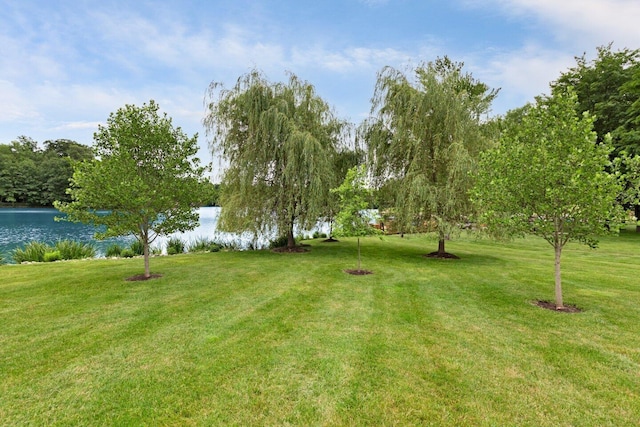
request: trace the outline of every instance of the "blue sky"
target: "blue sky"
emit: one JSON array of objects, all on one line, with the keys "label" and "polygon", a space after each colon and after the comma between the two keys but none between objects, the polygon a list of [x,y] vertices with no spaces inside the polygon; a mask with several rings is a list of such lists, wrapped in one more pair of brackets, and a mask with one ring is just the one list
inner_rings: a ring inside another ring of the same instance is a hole
[{"label": "blue sky", "polygon": [[228,1],[184,0],[180,1],[0,0],[0,143],[8,143],[23,134],[41,142],[49,139],[66,138],[91,145],[98,123],[104,123],[109,114],[127,103],[140,105],[151,98],[189,134],[199,133],[202,160],[211,160],[201,121],[205,113],[202,99],[212,80],[231,87],[240,75],[258,67],[272,81],[284,80],[288,71],[313,84],[319,95],[335,108],[338,115],[358,125],[368,114],[377,72],[386,65],[403,69],[444,56],[466,63],[465,69],[492,87],[502,89],[492,109],[496,115],[523,105],[548,89],[548,84],[575,63],[574,56],[584,54],[593,59],[596,47],[614,42],[614,49],[640,47],[640,1],[634,0],[320,0]]}]

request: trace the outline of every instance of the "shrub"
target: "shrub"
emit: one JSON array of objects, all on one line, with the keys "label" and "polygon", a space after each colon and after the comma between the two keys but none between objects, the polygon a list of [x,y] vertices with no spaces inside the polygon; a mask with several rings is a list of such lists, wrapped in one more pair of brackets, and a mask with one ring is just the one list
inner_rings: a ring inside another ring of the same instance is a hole
[{"label": "shrub", "polygon": [[271,241],[268,248],[273,249],[287,246],[288,242],[288,237],[285,235],[277,238]]},{"label": "shrub", "polygon": [[131,243],[130,248],[134,255],[143,255],[144,253],[144,245],[140,241],[136,239]]},{"label": "shrub", "polygon": [[124,258],[131,258],[135,256],[135,255],[134,251],[130,248],[126,248],[121,251],[120,256]]},{"label": "shrub", "polygon": [[44,262],[51,262],[58,261],[62,259],[61,252],[58,250],[54,250],[56,251],[47,252],[44,254],[43,259]]},{"label": "shrub", "polygon": [[42,242],[33,241],[25,245],[24,249],[16,248],[13,252],[12,256],[14,261],[18,264],[25,262],[43,262],[45,253],[51,251],[51,248],[46,244]]},{"label": "shrub", "polygon": [[221,247],[220,245],[206,238],[198,238],[188,246],[187,251],[190,252],[216,252],[220,251]]},{"label": "shrub", "polygon": [[96,252],[95,247],[90,244],[86,243],[82,243],[70,240],[62,240],[55,243],[55,251],[59,252],[62,259],[68,260],[75,259],[94,258]]},{"label": "shrub", "polygon": [[[243,250],[243,246],[242,242],[238,239],[232,239],[230,240],[225,240],[217,242],[216,243],[216,244],[219,248],[219,250],[232,251],[239,251]],[[253,247],[251,242],[248,246]]]},{"label": "shrub", "polygon": [[115,243],[111,245],[106,249],[105,257],[120,257],[123,251],[123,249],[119,244]]},{"label": "shrub", "polygon": [[327,238],[327,237],[326,233],[320,233],[319,231],[315,231],[313,234],[313,239],[323,238]]},{"label": "shrub", "polygon": [[167,253],[168,255],[172,255],[184,253],[185,249],[185,244],[181,239],[177,238],[171,238],[168,240],[167,247]]}]

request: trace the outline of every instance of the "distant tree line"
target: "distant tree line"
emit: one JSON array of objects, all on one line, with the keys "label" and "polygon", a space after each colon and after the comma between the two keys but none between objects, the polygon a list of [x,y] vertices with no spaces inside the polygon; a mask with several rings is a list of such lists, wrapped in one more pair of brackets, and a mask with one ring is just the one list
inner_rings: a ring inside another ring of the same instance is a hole
[{"label": "distant tree line", "polygon": [[92,148],[70,140],[62,139],[45,141],[41,146],[31,138],[25,136],[21,136],[8,144],[0,144],[0,203],[12,205],[18,204],[33,206],[52,206],[55,200],[68,201],[71,197],[66,193],[73,171],[73,162],[94,158]]}]

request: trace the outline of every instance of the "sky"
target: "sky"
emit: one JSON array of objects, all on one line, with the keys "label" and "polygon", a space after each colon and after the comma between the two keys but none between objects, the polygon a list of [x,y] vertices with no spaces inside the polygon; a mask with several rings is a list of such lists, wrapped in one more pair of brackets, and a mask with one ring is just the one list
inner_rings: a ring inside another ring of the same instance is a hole
[{"label": "sky", "polygon": [[240,76],[257,68],[272,82],[285,81],[289,72],[314,85],[319,96],[335,109],[336,115],[357,125],[368,116],[378,71],[387,65],[408,72],[417,66],[444,56],[465,64],[465,69],[479,80],[500,91],[491,111],[494,116],[532,101],[537,94],[548,93],[549,84],[574,65],[576,55],[594,59],[597,47],[613,43],[613,50],[640,48],[640,0],[627,0],[255,0],[134,0],[0,0],[0,143],[7,144],[23,134],[39,142],[64,138],[90,145],[98,125],[105,123],[110,113],[127,104],[141,105],[153,99],[189,137],[198,132],[201,159],[206,162],[213,160],[202,120],[206,113],[205,94],[212,81],[231,88]]}]

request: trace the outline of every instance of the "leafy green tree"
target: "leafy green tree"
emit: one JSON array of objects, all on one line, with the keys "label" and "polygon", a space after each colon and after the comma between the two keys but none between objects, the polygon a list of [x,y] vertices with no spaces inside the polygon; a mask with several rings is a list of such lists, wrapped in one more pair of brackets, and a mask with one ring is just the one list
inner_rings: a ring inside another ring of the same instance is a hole
[{"label": "leafy green tree", "polygon": [[[626,151],[622,151],[616,159],[614,159],[616,173],[620,174],[621,180],[624,186],[621,196],[621,202],[625,205],[637,206],[640,205],[640,155],[629,155]],[[640,222],[636,222],[636,231],[640,226]]]},{"label": "leafy green tree", "polygon": [[326,200],[324,207],[324,213],[320,218],[329,224],[329,230],[328,241],[334,241],[334,227],[337,215],[341,208],[341,204],[339,196],[333,189],[338,187],[343,181],[346,176],[349,169],[357,165],[362,163],[365,159],[364,153],[358,149],[349,149],[343,147],[334,153],[333,163],[334,172],[333,176],[334,182]]},{"label": "leafy green tree", "polygon": [[531,105],[507,115],[499,146],[484,152],[475,189],[476,198],[484,213],[481,219],[494,234],[506,236],[518,236],[530,234],[542,237],[555,249],[555,304],[558,309],[564,308],[561,279],[561,251],[570,240],[594,246],[596,242],[592,236],[615,230],[619,211],[616,201],[620,188],[617,178],[605,171],[610,165],[609,154],[612,148],[608,140],[598,143],[593,128],[593,117],[587,113],[580,115],[576,113],[576,96],[572,93],[556,92],[552,97],[538,97],[535,105]]},{"label": "leafy green tree", "polygon": [[440,257],[453,257],[445,252],[445,240],[469,219],[473,208],[468,193],[473,184],[473,172],[479,152],[485,147],[486,141],[480,130],[480,119],[488,110],[497,93],[462,71],[462,64],[452,62],[446,57],[415,69],[415,81],[411,80],[400,71],[386,66],[379,74],[373,100],[373,118],[363,124],[361,136],[367,141],[375,186],[383,191],[380,200],[389,204],[380,206],[383,210],[391,207],[395,225],[402,233],[420,231],[427,227],[435,228],[438,238],[438,251],[428,255]]},{"label": "leafy green tree", "polygon": [[358,259],[357,269],[355,273],[365,273],[366,271],[361,269],[361,261],[360,238],[363,237],[378,234],[380,231],[370,225],[368,216],[364,212],[369,206],[369,200],[371,196],[370,190],[365,185],[366,172],[364,164],[350,168],[347,172],[343,183],[337,188],[331,191],[339,196],[340,211],[336,215],[336,228],[335,233],[337,236],[352,237],[357,237]]},{"label": "leafy green tree", "polygon": [[149,259],[149,246],[158,236],[192,229],[199,223],[197,210],[206,195],[204,175],[205,170],[196,156],[198,148],[196,135],[190,138],[179,128],[174,128],[171,120],[166,114],[160,115],[158,105],[152,100],[141,107],[127,105],[109,116],[106,126],[100,126],[94,136],[94,146],[97,159],[76,164],[70,188],[71,203],[56,202],[55,206],[68,215],[69,220],[105,226],[105,231],[95,234],[98,239],[124,235],[134,235],[143,246],[144,262],[144,277],[150,278]]},{"label": "leafy green tree", "polygon": [[553,91],[565,92],[570,86],[576,92],[577,98],[576,109],[579,114],[587,111],[594,116],[594,130],[598,137],[599,142],[603,141],[607,134],[611,133],[613,137],[613,145],[617,151],[625,150],[631,154],[640,154],[640,134],[638,130],[638,124],[633,122],[638,116],[629,117],[634,104],[639,105],[640,93],[640,49],[624,49],[613,52],[611,44],[597,48],[597,58],[589,61],[584,54],[580,57],[576,57],[576,66],[563,73],[557,81],[552,84]]},{"label": "leafy green tree", "polygon": [[204,123],[212,137],[211,146],[228,164],[221,182],[220,203],[222,207],[219,225],[224,230],[235,232],[251,232],[255,235],[268,235],[274,232],[287,236],[287,248],[295,248],[294,227],[311,228],[323,214],[330,188],[334,182],[333,155],[339,144],[345,123],[337,119],[325,101],[316,94],[313,86],[291,74],[287,83],[270,83],[256,70],[240,77],[233,89],[225,90],[217,83],[212,83],[208,97],[209,110]]}]

